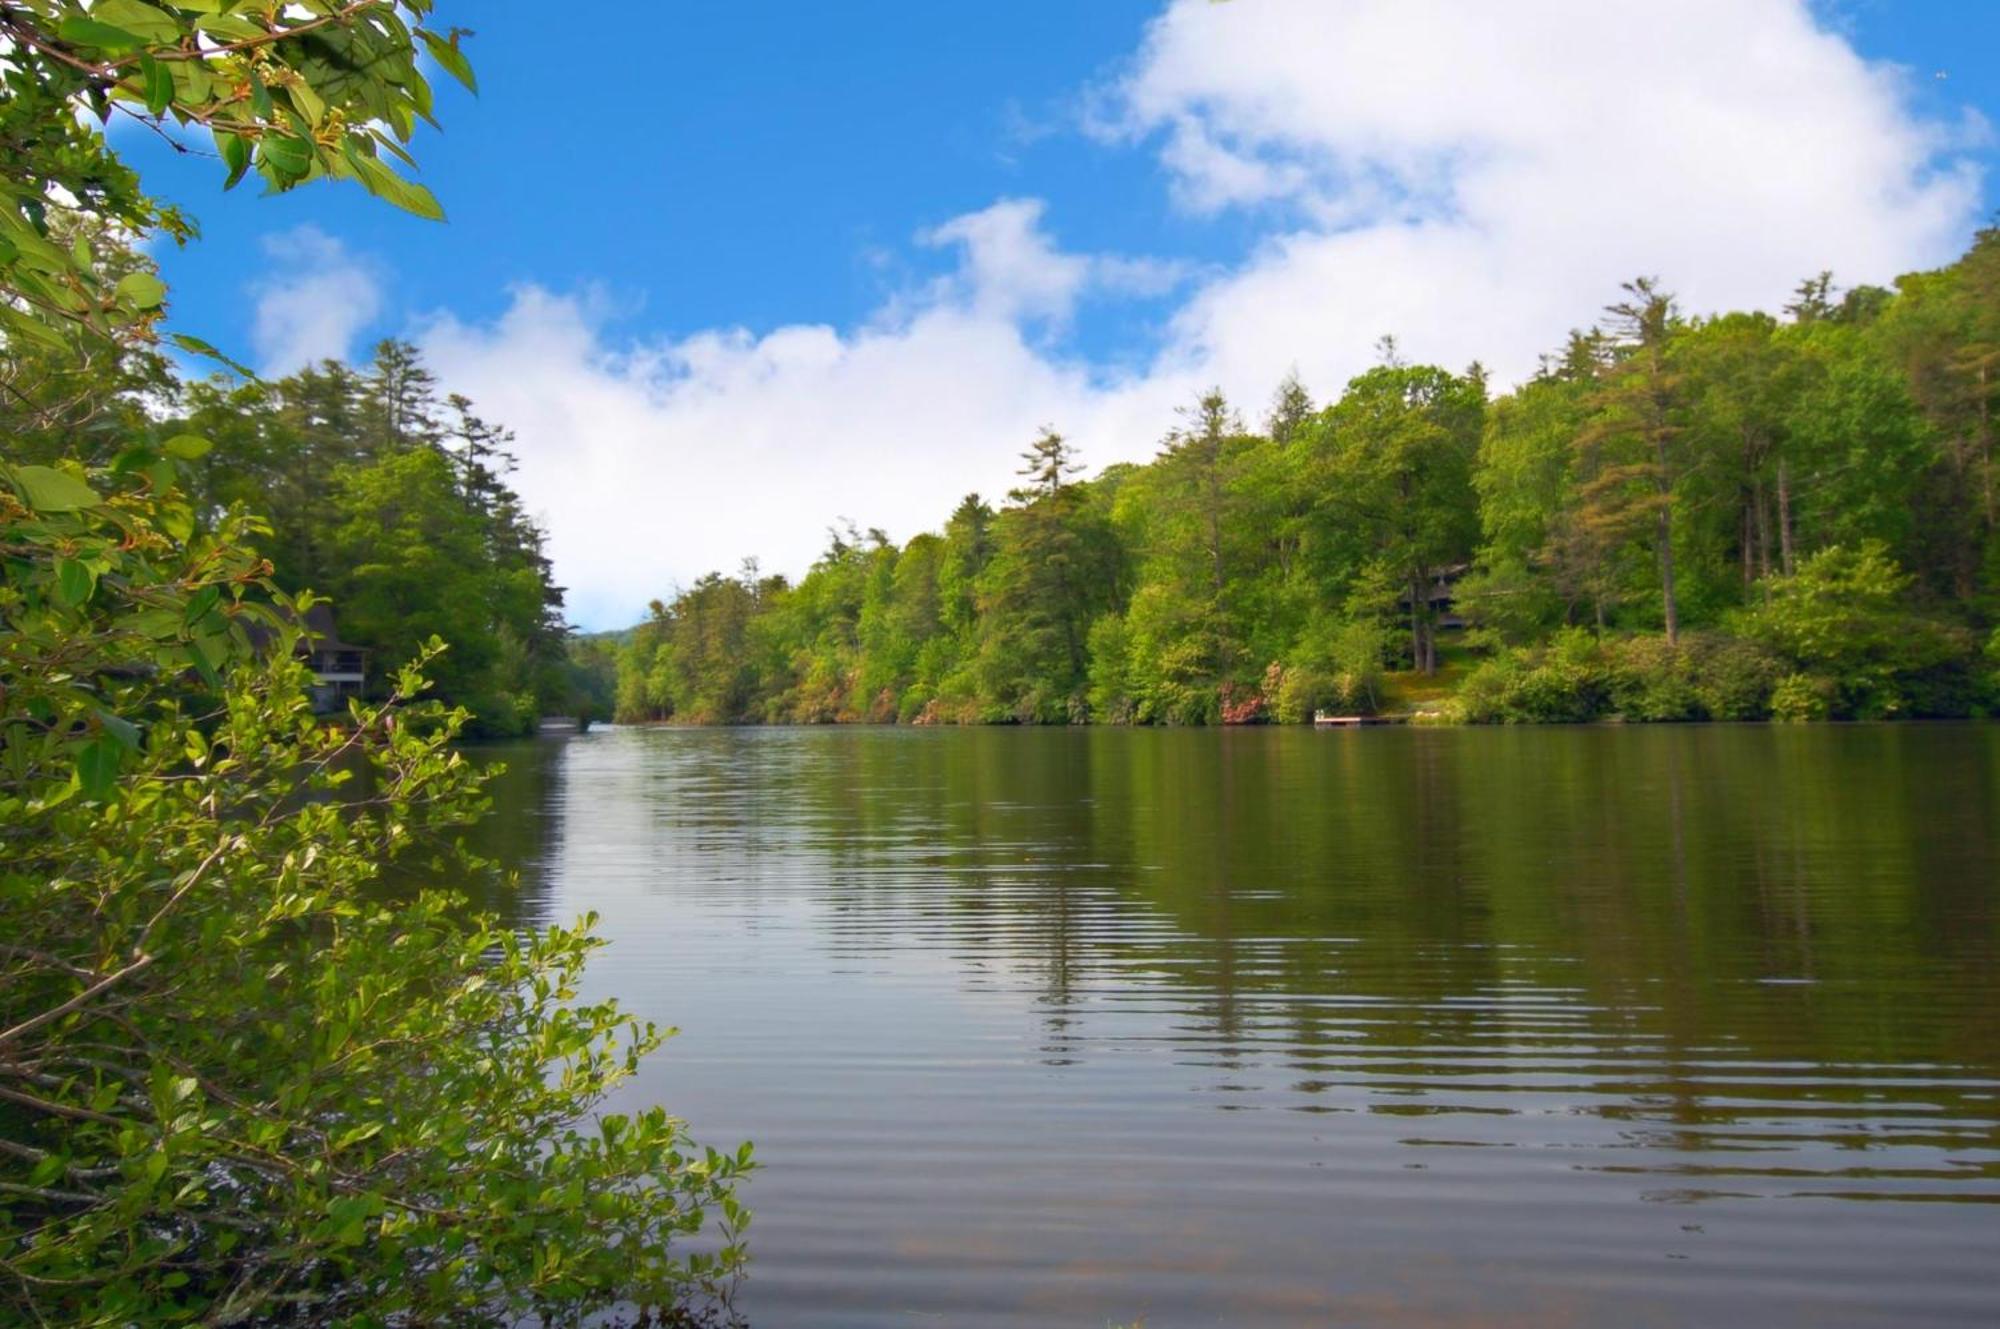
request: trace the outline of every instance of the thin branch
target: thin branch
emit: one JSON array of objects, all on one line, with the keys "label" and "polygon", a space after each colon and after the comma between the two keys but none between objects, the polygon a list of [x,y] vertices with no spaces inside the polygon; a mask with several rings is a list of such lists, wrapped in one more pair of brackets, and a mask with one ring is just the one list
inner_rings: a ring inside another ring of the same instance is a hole
[{"label": "thin branch", "polygon": [[51,1115],[115,1126],[127,1124],[123,1119],[86,1109],[54,1102],[0,1086],[0,1098]]},{"label": "thin branch", "polygon": [[141,953],[133,962],[106,976],[68,1001],[0,1033],[0,1049],[5,1047],[37,1029],[81,1008],[106,990],[153,963],[153,955]]}]

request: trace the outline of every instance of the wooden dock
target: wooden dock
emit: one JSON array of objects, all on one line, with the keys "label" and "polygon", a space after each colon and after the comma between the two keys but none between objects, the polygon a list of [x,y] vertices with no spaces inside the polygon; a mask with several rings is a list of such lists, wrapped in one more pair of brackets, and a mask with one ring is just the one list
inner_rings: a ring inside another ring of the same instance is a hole
[{"label": "wooden dock", "polygon": [[1321,711],[1314,713],[1313,722],[1315,727],[1338,728],[1352,728],[1381,726],[1408,723],[1409,716],[1363,715],[1336,715]]}]

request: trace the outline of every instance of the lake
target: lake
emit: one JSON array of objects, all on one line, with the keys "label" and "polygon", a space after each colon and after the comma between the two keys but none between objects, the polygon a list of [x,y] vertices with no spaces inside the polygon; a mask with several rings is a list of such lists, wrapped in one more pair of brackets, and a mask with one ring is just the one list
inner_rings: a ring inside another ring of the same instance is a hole
[{"label": "lake", "polygon": [[507,748],[491,844],[523,868],[522,917],[546,922],[596,910],[610,945],[593,963],[590,989],[681,1030],[622,1102],[665,1104],[717,1147],[753,1138],[764,1168],[747,1188],[754,1267],[740,1304],[754,1326],[1002,1325],[1839,1326],[2000,1323],[2000,726],[1727,727],[1497,730],[610,730]]}]

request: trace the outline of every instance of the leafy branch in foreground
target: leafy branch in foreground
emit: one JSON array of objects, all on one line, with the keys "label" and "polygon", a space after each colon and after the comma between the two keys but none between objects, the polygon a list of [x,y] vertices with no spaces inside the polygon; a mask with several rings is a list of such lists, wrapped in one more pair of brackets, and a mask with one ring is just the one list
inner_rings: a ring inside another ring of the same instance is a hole
[{"label": "leafy branch in foreground", "polygon": [[[664,1111],[600,1116],[603,1098],[662,1037],[612,1004],[576,1001],[590,924],[524,936],[463,914],[454,895],[429,889],[391,903],[376,885],[390,866],[442,882],[491,871],[464,851],[455,834],[484,810],[478,773],[449,745],[464,715],[415,702],[439,643],[403,673],[389,704],[355,708],[344,728],[314,721],[292,653],[298,609],[260,610],[264,568],[236,518],[201,534],[175,495],[173,458],[136,451],[118,468],[10,467],[0,502],[0,1058],[0,1319],[23,1323],[485,1323],[526,1316],[563,1324],[608,1311],[677,1315],[703,1300],[725,1307],[747,1217],[730,1192],[751,1157],[695,1150]],[[699,1232],[714,1210],[721,1234],[695,1255],[670,1254],[670,1242]]]},{"label": "leafy branch in foreground", "polygon": [[[416,165],[407,148],[419,123],[433,123],[433,91],[417,65],[419,46],[469,89],[477,84],[459,43],[464,30],[427,28],[432,0],[309,0],[286,5],[233,0],[0,0],[0,38],[8,53],[0,74],[0,154],[9,164],[0,193],[0,333],[40,345],[61,347],[79,330],[117,339],[151,340],[166,299],[166,287],[152,272],[109,273],[74,219],[90,218],[135,235],[159,230],[181,241],[195,233],[190,220],[144,195],[136,174],[111,151],[98,127],[117,115],[143,122],[185,152],[212,150],[221,160],[230,188],[254,170],[274,193],[322,178],[349,179],[403,210],[437,220],[444,215],[434,195],[389,164]],[[217,354],[199,338],[178,337],[183,350]]]},{"label": "leafy branch in foreground", "polygon": [[457,36],[424,29],[430,1],[0,0],[0,391],[0,855],[0,1323],[95,1326],[168,1324],[423,1325],[687,1320],[726,1309],[747,1216],[731,1194],[751,1155],[696,1150],[664,1111],[606,1115],[605,1098],[664,1035],[579,991],[590,922],[523,935],[467,913],[456,892],[494,870],[465,851],[458,834],[485,810],[480,777],[451,746],[466,713],[419,700],[443,644],[417,649],[388,700],[329,728],[308,713],[296,629],[310,600],[280,596],[256,544],[270,533],[225,501],[189,499],[183,467],[209,452],[209,439],[160,426],[147,407],[167,289],[126,247],[136,235],[190,236],[187,219],[148,198],[99,128],[115,112],[168,134],[206,129],[234,182],[254,167],[274,191],[323,177],[349,177],[415,213],[439,215],[434,199],[384,165],[431,112],[416,46],[470,85]]}]

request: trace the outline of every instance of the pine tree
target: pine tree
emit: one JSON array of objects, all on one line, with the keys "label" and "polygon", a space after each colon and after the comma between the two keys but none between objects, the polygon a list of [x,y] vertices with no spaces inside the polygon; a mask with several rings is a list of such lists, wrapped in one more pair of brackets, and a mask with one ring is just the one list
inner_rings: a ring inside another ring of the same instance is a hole
[{"label": "pine tree", "polygon": [[1294,367],[1280,383],[1274,395],[1272,406],[1266,418],[1265,433],[1271,441],[1281,447],[1289,445],[1297,436],[1302,425],[1314,412],[1313,404]]},{"label": "pine tree", "polygon": [[1029,482],[1009,491],[1009,497],[1019,503],[1031,503],[1039,499],[1053,499],[1059,496],[1068,482],[1081,468],[1075,449],[1052,427],[1044,426],[1035,442],[1020,455],[1023,465],[1016,472]]},{"label": "pine tree", "polygon": [[373,364],[365,383],[362,401],[367,436],[374,447],[381,452],[403,451],[418,446],[442,446],[443,430],[436,418],[438,385],[434,374],[423,364],[417,347],[406,341],[387,338],[377,345]]},{"label": "pine tree", "polygon": [[1642,277],[1622,285],[1628,297],[1606,308],[1611,356],[1600,371],[1596,419],[1579,438],[1587,481],[1580,487],[1578,521],[1594,541],[1605,541],[1624,531],[1651,527],[1668,644],[1678,644],[1679,616],[1673,536],[1675,487],[1679,478],[1677,440],[1681,430],[1674,418],[1681,377],[1669,361],[1668,341],[1678,322],[1672,296],[1659,289],[1655,278]]}]

